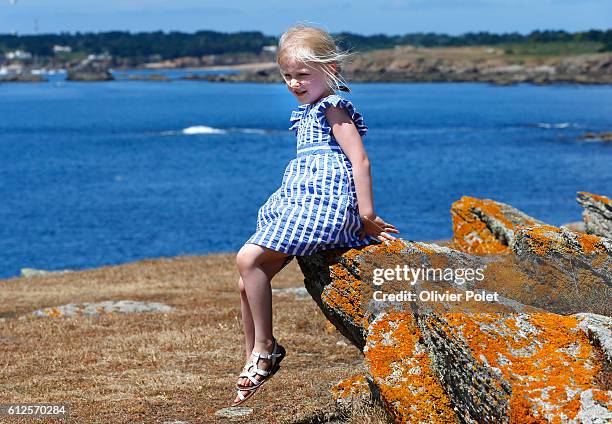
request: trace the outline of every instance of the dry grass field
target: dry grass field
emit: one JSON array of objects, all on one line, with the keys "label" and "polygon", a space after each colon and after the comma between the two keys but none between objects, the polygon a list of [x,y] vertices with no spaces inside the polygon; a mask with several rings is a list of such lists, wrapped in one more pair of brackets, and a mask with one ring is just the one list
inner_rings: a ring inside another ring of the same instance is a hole
[{"label": "dry grass field", "polygon": [[[274,334],[287,350],[287,356],[277,374],[250,400],[241,406],[253,408],[253,412],[241,418],[230,418],[214,415],[235,398],[234,385],[245,361],[237,279],[233,253],[148,260],[84,271],[0,280],[0,335],[1,403],[46,403],[67,404],[70,409],[69,423],[161,423],[168,422],[213,423],[235,422],[246,423],[383,423],[387,421],[380,407],[356,404],[351,408],[339,408],[328,390],[339,381],[363,370],[362,354],[331,326],[310,297],[299,299],[288,293],[274,293]],[[75,303],[125,299],[161,302],[176,308],[173,313],[105,314],[95,316],[19,319],[23,315],[40,308]],[[303,277],[296,261],[292,261],[271,283],[274,288],[303,287]],[[51,422],[59,420],[24,418],[20,422]],[[0,422],[19,422],[3,416]]]}]

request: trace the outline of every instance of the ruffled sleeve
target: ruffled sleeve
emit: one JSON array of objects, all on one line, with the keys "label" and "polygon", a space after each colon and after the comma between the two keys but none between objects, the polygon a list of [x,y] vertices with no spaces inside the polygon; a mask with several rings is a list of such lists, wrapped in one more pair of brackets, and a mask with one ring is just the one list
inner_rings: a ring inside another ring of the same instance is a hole
[{"label": "ruffled sleeve", "polygon": [[297,132],[301,119],[303,118],[304,112],[308,105],[300,105],[298,110],[296,110],[292,111],[290,119],[290,123],[289,130],[291,131],[295,131]]},{"label": "ruffled sleeve", "polygon": [[331,135],[332,130],[325,116],[326,109],[331,106],[345,108],[353,121],[359,133],[362,137],[367,133],[368,128],[365,124],[363,117],[354,107],[350,101],[337,95],[332,95],[323,99],[318,106],[316,114],[317,120],[325,133]]}]

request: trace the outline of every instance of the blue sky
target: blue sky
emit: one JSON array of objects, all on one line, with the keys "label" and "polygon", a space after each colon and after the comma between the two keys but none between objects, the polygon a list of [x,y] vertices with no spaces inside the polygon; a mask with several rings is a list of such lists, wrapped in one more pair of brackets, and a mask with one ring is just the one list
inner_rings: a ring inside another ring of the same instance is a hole
[{"label": "blue sky", "polygon": [[332,32],[347,31],[368,35],[376,33],[399,34],[414,32],[431,32],[458,34],[470,31],[513,32],[527,33],[537,29],[561,29],[569,31],[580,31],[590,29],[608,29],[612,20],[612,0],[363,0],[343,1],[328,0],[286,1],[254,0],[218,1],[196,0],[0,0],[0,34],[16,31],[20,34],[59,32],[125,30],[133,31],[176,30],[187,32],[206,29],[228,32],[243,30],[257,30],[269,35],[278,35],[291,25],[300,21],[316,24]]}]

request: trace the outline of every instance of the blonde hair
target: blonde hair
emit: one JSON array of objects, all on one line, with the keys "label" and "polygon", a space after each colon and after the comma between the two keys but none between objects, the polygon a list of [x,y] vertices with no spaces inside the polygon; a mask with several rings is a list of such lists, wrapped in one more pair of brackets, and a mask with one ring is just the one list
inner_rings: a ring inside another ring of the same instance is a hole
[{"label": "blonde hair", "polygon": [[[282,62],[290,58],[303,62],[312,67],[313,65],[319,67],[324,73],[326,77],[326,82],[329,88],[334,91],[338,90],[348,92],[350,91],[344,78],[341,73],[343,66],[352,53],[340,49],[331,35],[325,31],[318,28],[302,24],[298,24],[290,28],[280,37],[276,60],[278,65],[282,67]],[[335,72],[333,69],[330,65],[335,65]]]}]

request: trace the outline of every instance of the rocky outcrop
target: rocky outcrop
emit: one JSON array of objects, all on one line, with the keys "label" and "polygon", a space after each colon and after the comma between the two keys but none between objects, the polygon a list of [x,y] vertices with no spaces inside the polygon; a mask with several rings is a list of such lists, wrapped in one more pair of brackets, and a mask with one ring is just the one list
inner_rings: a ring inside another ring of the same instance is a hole
[{"label": "rocky outcrop", "polygon": [[67,74],[67,80],[74,81],[81,81],[85,82],[102,81],[114,80],[114,78],[110,72],[110,62],[101,60],[87,59],[81,62],[77,65],[68,69]]},{"label": "rocky outcrop", "polygon": [[191,74],[181,78],[185,80],[197,80],[217,82],[249,82],[272,83],[277,83],[282,82],[282,78],[278,69],[276,66],[266,69],[252,70],[231,74]]},{"label": "rocky outcrop", "polygon": [[28,73],[24,73],[22,74],[18,74],[6,76],[0,76],[0,83],[13,82],[27,82],[25,83],[34,82],[47,82],[47,79],[40,75],[35,75]]},{"label": "rocky outcrop", "polygon": [[87,302],[80,304],[69,304],[53,307],[49,307],[37,310],[25,315],[21,316],[20,319],[30,319],[44,317],[49,318],[53,318],[73,316],[92,316],[116,313],[128,314],[132,313],[161,312],[165,313],[174,311],[174,308],[158,302],[148,302],[128,300],[110,301],[98,302]]},{"label": "rocky outcrop", "polygon": [[142,67],[148,69],[162,69],[177,68],[200,67],[220,67],[237,66],[249,64],[257,64],[275,62],[275,57],[274,53],[263,51],[259,53],[239,52],[200,56],[182,57],[155,62],[144,63]]},{"label": "rocky outcrop", "polygon": [[168,76],[160,74],[153,74],[143,75],[137,74],[133,74],[131,75],[126,75],[125,78],[131,81],[161,81],[168,82],[172,80],[168,77]]},{"label": "rocky outcrop", "polygon": [[489,266],[499,272],[499,278],[495,281],[488,279],[500,292],[513,299],[559,313],[575,313],[585,311],[608,314],[611,308],[600,301],[612,287],[612,240],[563,227],[553,227],[525,214],[509,205],[488,199],[478,199],[465,196],[451,206],[454,234],[452,247],[458,250],[479,255],[486,254],[507,254],[509,259]]},{"label": "rocky outcrop", "polygon": [[599,133],[591,132],[587,132],[582,135],[577,137],[578,140],[591,141],[612,141],[612,132],[603,132]]},{"label": "rocky outcrop", "polygon": [[584,221],[587,233],[609,238],[612,239],[612,199],[602,195],[598,195],[586,192],[577,192],[577,200],[579,204],[585,208],[582,216]]},{"label": "rocky outcrop", "polygon": [[354,396],[363,397],[365,388],[382,403],[395,422],[418,423],[442,423],[607,422],[612,419],[612,392],[609,384],[612,366],[612,297],[612,244],[604,238],[546,225],[507,205],[463,197],[455,207],[460,231],[470,226],[477,226],[479,243],[457,243],[468,251],[419,242],[398,241],[358,249],[325,251],[298,259],[307,291],[338,330],[363,352],[368,373],[339,383],[333,390],[335,399],[342,401]]},{"label": "rocky outcrop", "polygon": [[511,206],[503,203],[487,199],[482,200],[474,197],[465,196],[451,205],[451,214],[453,226],[453,248],[470,253],[505,253],[510,252],[510,248],[514,240],[514,232],[518,226],[527,226],[544,223]]},{"label": "rocky outcrop", "polygon": [[584,333],[579,328],[575,317],[563,317],[552,314],[478,314],[450,314],[414,317],[408,314],[390,313],[373,322],[370,328],[367,349],[364,353],[372,374],[372,378],[396,422],[422,422],[435,423],[466,422],[470,423],[541,422],[602,422],[612,416],[608,410],[610,393],[597,380],[603,368],[602,361]]},{"label": "rocky outcrop", "polygon": [[[512,56],[493,54],[485,55],[477,51],[473,54],[459,54],[450,49],[428,49],[398,48],[391,51],[377,51],[359,56],[347,68],[347,75],[354,81],[426,81],[489,82],[503,85],[521,83],[548,84],[558,82],[572,82],[590,84],[608,84],[612,82],[612,54],[597,54],[568,57],[553,57],[543,60],[535,59],[524,61],[513,60]],[[462,49],[454,49],[458,52]]]},{"label": "rocky outcrop", "polygon": [[612,240],[592,235],[571,231],[565,228],[543,225],[521,228],[516,234],[516,238],[513,248],[513,260],[523,276],[533,283],[527,283],[523,290],[523,294],[517,293],[517,297],[522,298],[532,296],[535,302],[548,310],[560,313],[592,312],[612,316],[612,306],[610,294],[612,287]]}]

